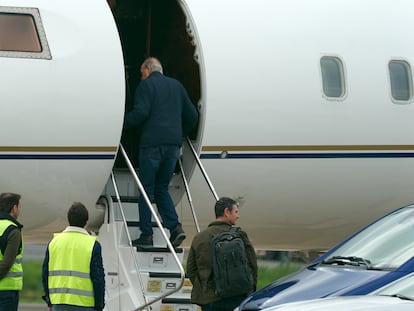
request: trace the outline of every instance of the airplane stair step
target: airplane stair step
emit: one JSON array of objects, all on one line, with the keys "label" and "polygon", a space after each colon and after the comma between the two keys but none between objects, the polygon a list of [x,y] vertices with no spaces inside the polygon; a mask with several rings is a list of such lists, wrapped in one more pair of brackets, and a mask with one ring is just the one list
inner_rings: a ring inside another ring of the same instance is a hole
[{"label": "airplane stair step", "polygon": [[[179,270],[171,252],[161,251],[155,251],[157,252],[151,251],[138,251],[137,254],[137,260],[139,264],[139,268],[141,272],[154,272],[175,273],[179,272]],[[178,251],[177,256],[181,263],[182,261],[183,263],[184,253],[181,248],[179,253]]]},{"label": "airplane stair step", "polygon": [[186,298],[164,298],[162,301],[162,303],[169,304],[191,304],[191,303],[190,299]]},{"label": "airplane stair step", "polygon": [[[120,201],[123,203],[133,203],[137,204],[139,199],[139,196],[120,196]],[[118,202],[118,201],[117,197],[113,195],[111,197],[113,201],[114,202]]]},{"label": "airplane stair step", "polygon": [[[151,296],[158,295],[162,293],[176,289],[180,286],[181,279],[179,273],[152,273],[150,272],[148,276],[146,291],[146,295]],[[188,279],[184,279],[183,287],[178,291],[167,297],[169,298],[180,299],[180,301],[185,301],[186,303],[190,303],[190,298],[192,287],[192,282]]]},{"label": "airplane stair step", "polygon": [[[171,250],[167,247],[147,247],[135,246],[138,252],[142,252],[159,253],[171,253]],[[177,254],[180,254],[184,252],[183,248],[176,248],[174,249]]]},{"label": "airplane stair step", "polygon": [[178,300],[174,299],[170,300],[169,298],[166,298],[161,301],[161,303],[157,303],[153,305],[153,310],[168,311],[201,311],[201,307],[197,306],[198,305],[193,305],[189,302],[183,299],[183,300],[178,299]]},{"label": "airplane stair step", "polygon": [[[162,306],[161,304],[160,310],[189,311],[201,311],[201,307],[200,307],[196,305],[192,305],[189,299],[182,299],[168,298],[164,298],[162,301]],[[172,309],[167,309],[170,308]]]}]

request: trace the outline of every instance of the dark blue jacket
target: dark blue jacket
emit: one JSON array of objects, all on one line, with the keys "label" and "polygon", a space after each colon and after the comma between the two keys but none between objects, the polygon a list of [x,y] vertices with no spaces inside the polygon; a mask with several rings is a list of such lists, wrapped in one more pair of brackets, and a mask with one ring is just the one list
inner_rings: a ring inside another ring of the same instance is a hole
[{"label": "dark blue jacket", "polygon": [[127,129],[136,126],[140,126],[140,146],[147,147],[161,145],[176,145],[181,146],[183,137],[188,136],[197,124],[198,117],[198,113],[195,107],[191,102],[186,90],[180,82],[172,78],[167,77],[158,72],[152,72],[148,78],[140,82],[135,94],[133,110],[128,113],[125,117],[124,127]]}]

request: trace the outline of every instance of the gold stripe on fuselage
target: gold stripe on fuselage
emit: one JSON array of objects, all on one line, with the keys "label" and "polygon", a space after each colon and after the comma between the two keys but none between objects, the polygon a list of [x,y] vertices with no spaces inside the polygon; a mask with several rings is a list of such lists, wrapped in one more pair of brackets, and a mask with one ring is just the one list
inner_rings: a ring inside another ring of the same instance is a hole
[{"label": "gold stripe on fuselage", "polygon": [[0,152],[58,152],[113,152],[117,152],[117,146],[0,146]]},{"label": "gold stripe on fuselage", "polygon": [[393,151],[400,150],[414,150],[414,145],[296,145],[288,146],[290,145],[276,146],[267,145],[257,146],[203,146],[202,149],[203,152],[226,151],[358,151],[389,150]]}]

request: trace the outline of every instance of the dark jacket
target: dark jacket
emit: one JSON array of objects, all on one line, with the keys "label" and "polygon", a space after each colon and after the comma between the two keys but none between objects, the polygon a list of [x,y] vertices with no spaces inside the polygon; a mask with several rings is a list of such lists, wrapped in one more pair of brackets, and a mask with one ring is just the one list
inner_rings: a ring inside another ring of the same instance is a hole
[{"label": "dark jacket", "polygon": [[135,94],[133,110],[128,113],[125,117],[124,125],[125,129],[133,127],[140,126],[140,146],[146,147],[162,145],[174,145],[181,146],[183,138],[189,135],[196,125],[198,118],[198,113],[195,107],[192,103],[183,85],[178,81],[172,78],[167,77],[158,72],[152,72],[148,78],[140,82]]},{"label": "dark jacket", "polygon": [[[192,304],[193,303],[201,305],[220,300],[221,298],[215,294],[214,288],[210,284],[210,277],[212,272],[211,251],[211,247],[210,242],[214,235],[230,230],[231,225],[225,222],[219,221],[215,221],[209,224],[208,228],[202,231],[195,236],[192,242],[187,261],[187,274],[192,282],[193,286],[191,297]],[[247,255],[253,275],[255,283],[257,283],[257,261],[255,251],[245,232],[241,230],[240,232],[243,238]]]}]

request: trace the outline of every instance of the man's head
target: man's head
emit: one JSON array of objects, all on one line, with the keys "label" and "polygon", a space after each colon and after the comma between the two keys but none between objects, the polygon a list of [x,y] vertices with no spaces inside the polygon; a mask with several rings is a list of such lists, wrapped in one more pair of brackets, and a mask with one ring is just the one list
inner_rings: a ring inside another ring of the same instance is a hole
[{"label": "man's head", "polygon": [[150,74],[155,71],[162,73],[163,73],[163,69],[161,64],[159,60],[158,59],[153,57],[150,57],[146,59],[141,66],[140,70],[141,72],[141,80],[144,80],[149,77]]},{"label": "man's head", "polygon": [[69,225],[83,228],[86,226],[88,219],[88,211],[84,205],[82,203],[78,202],[74,202],[70,208],[69,208],[67,216],[68,218]]},{"label": "man's head", "polygon": [[13,193],[4,193],[0,194],[0,211],[5,213],[8,214],[16,219],[18,218],[20,212],[21,202],[20,204],[21,195]]},{"label": "man's head", "polygon": [[221,221],[225,221],[229,223],[229,224],[236,225],[237,220],[239,219],[238,209],[238,203],[234,200],[230,198],[226,197],[222,197],[216,202],[215,207],[215,211],[216,219]]}]

